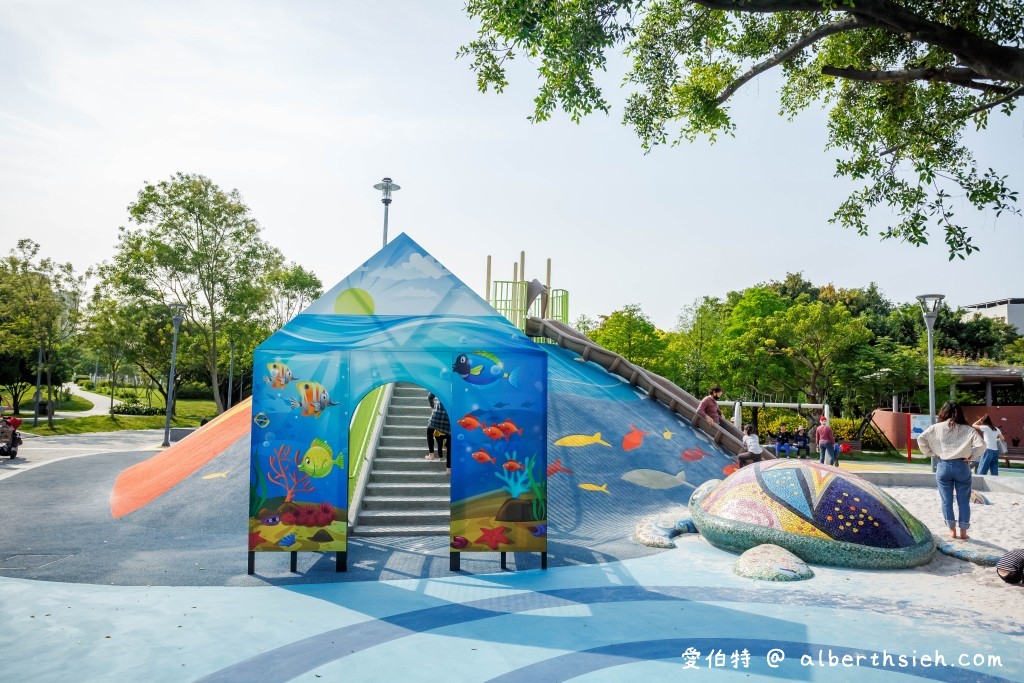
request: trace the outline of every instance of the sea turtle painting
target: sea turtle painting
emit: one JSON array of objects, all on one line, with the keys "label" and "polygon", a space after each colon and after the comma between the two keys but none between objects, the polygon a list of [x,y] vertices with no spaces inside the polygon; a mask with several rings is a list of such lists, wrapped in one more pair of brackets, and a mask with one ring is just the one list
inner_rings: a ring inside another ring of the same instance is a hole
[{"label": "sea turtle painting", "polygon": [[936,548],[932,533],[891,496],[863,478],[831,466],[790,460],[769,460],[739,469],[724,480],[708,480],[692,494],[688,506],[697,530],[713,545],[726,551],[741,552],[763,544],[773,544],[789,550],[805,562],[844,567],[890,569],[914,567],[929,562]]}]

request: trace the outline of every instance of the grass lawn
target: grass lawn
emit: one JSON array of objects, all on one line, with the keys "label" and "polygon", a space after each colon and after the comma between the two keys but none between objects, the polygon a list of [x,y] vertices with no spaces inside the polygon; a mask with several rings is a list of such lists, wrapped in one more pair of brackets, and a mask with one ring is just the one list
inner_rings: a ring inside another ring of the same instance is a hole
[{"label": "grass lawn", "polygon": [[[31,427],[31,414],[21,416],[26,420],[21,427],[21,431],[37,434],[42,436],[145,429],[160,429],[164,427],[165,416],[91,416],[71,419],[55,420],[53,430],[47,426],[45,419],[41,417],[39,427]],[[181,399],[177,403],[177,414],[172,420],[172,427],[197,427],[203,418],[213,418],[216,414],[216,406],[212,400]]]},{"label": "grass lawn", "polygon": [[[72,395],[70,399],[57,403],[56,411],[69,412],[76,412],[89,410],[93,407],[93,403],[82,397]],[[24,417],[24,412],[28,412],[30,416],[34,408],[31,400],[23,401],[20,407],[22,411],[19,415]],[[4,394],[0,394],[0,405],[10,406],[12,404],[8,395]]]},{"label": "grass lawn", "polygon": [[[156,390],[151,391],[148,397],[145,388],[134,389],[131,387],[126,387],[118,386],[115,400],[123,400],[125,394],[134,394],[143,405],[151,405],[155,407],[165,407],[164,397]],[[105,387],[92,392],[110,397],[110,387]],[[212,394],[209,399],[179,399],[179,405],[182,401],[193,400],[207,401],[213,403]]]}]

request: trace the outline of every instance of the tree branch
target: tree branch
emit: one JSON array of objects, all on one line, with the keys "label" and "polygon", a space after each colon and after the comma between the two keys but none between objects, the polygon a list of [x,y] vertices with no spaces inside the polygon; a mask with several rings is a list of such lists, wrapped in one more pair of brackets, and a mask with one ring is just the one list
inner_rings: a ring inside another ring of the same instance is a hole
[{"label": "tree branch", "polygon": [[940,82],[947,82],[974,89],[1002,94],[1010,93],[1011,89],[986,83],[981,83],[973,79],[983,77],[971,69],[964,67],[933,67],[899,70],[888,70],[874,71],[826,66],[820,71],[824,75],[853,80],[878,83],[900,83],[917,81]]},{"label": "tree branch", "polygon": [[754,66],[724,89],[716,99],[716,103],[720,105],[726,101],[743,85],[761,73],[776,66],[816,42],[830,35],[863,27],[857,17],[834,22],[818,27],[784,50]]}]

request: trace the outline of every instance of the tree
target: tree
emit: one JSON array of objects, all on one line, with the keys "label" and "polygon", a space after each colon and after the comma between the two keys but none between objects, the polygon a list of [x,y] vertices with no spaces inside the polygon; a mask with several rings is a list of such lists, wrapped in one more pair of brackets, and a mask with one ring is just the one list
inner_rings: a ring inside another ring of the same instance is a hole
[{"label": "tree", "polygon": [[[236,189],[226,193],[205,176],[177,173],[170,180],[144,186],[128,209],[135,228],[121,227],[115,260],[105,268],[105,276],[126,298],[167,305],[175,301],[186,304],[185,319],[201,348],[212,387],[218,387],[223,328],[231,322],[260,316],[267,299],[267,274],[276,272],[281,265],[281,254],[261,239],[259,226]],[[213,391],[218,411],[223,411],[224,404],[219,391]]]},{"label": "tree", "polygon": [[[269,328],[268,333],[275,332],[314,301],[320,297],[323,291],[321,280],[313,273],[294,263],[283,264],[267,274],[270,300],[268,322]],[[279,259],[283,261],[283,256]]]},{"label": "tree", "polygon": [[965,223],[956,218],[958,202],[977,209],[1018,214],[1016,193],[996,170],[981,170],[961,137],[969,125],[984,130],[993,111],[1009,115],[1024,92],[1024,5],[1018,0],[944,0],[841,0],[582,0],[575,2],[508,2],[501,0],[468,0],[466,13],[479,21],[478,37],[457,53],[470,59],[479,89],[501,92],[508,83],[505,64],[522,53],[537,62],[540,82],[532,119],[543,122],[560,106],[575,122],[595,111],[608,112],[611,106],[596,81],[596,73],[605,70],[609,52],[621,49],[633,65],[625,80],[636,90],[627,97],[623,121],[634,128],[644,148],[733,133],[735,126],[728,107],[732,95],[760,74],[778,67],[783,74],[781,113],[790,118],[819,102],[829,108],[827,149],[840,149],[835,175],[851,179],[857,186],[835,212],[830,222],[868,234],[874,209],[890,206],[899,218],[879,232],[882,239],[895,238],[917,245],[927,243],[931,228],[941,231],[951,258],[963,258],[976,250]]},{"label": "tree", "polygon": [[116,391],[118,373],[129,359],[128,352],[132,338],[131,320],[115,300],[106,298],[101,287],[97,287],[89,310],[84,333],[84,342],[100,354],[111,375],[111,390],[109,410],[111,417],[116,413],[114,399]]},{"label": "tree", "polygon": [[669,369],[666,376],[682,388],[695,396],[703,396],[710,385],[722,381],[720,368],[723,362],[723,333],[727,317],[724,305],[720,299],[703,297],[684,309],[679,315],[675,334],[669,338],[666,356]]},{"label": "tree", "polygon": [[665,342],[660,332],[643,312],[638,304],[632,304],[603,317],[601,323],[590,336],[594,342],[621,355],[628,361],[655,372],[660,372]]}]

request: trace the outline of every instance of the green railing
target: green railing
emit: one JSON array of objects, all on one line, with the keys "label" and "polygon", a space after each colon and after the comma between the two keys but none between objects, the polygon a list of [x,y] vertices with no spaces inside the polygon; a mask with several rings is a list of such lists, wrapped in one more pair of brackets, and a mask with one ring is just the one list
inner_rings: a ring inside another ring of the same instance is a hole
[{"label": "green railing", "polygon": [[553,319],[568,325],[568,291],[560,289],[550,290],[548,310],[546,316],[542,309],[542,300],[539,296],[527,310],[527,291],[528,283],[521,281],[493,281],[492,287],[491,305],[501,314],[521,330],[525,331],[526,317],[533,317]]},{"label": "green railing", "polygon": [[355,410],[350,426],[349,437],[350,452],[349,459],[349,500],[352,499],[353,491],[357,481],[367,453],[371,445],[371,440],[374,433],[377,420],[381,418],[380,414],[386,388],[382,386],[371,391],[364,397]]}]

